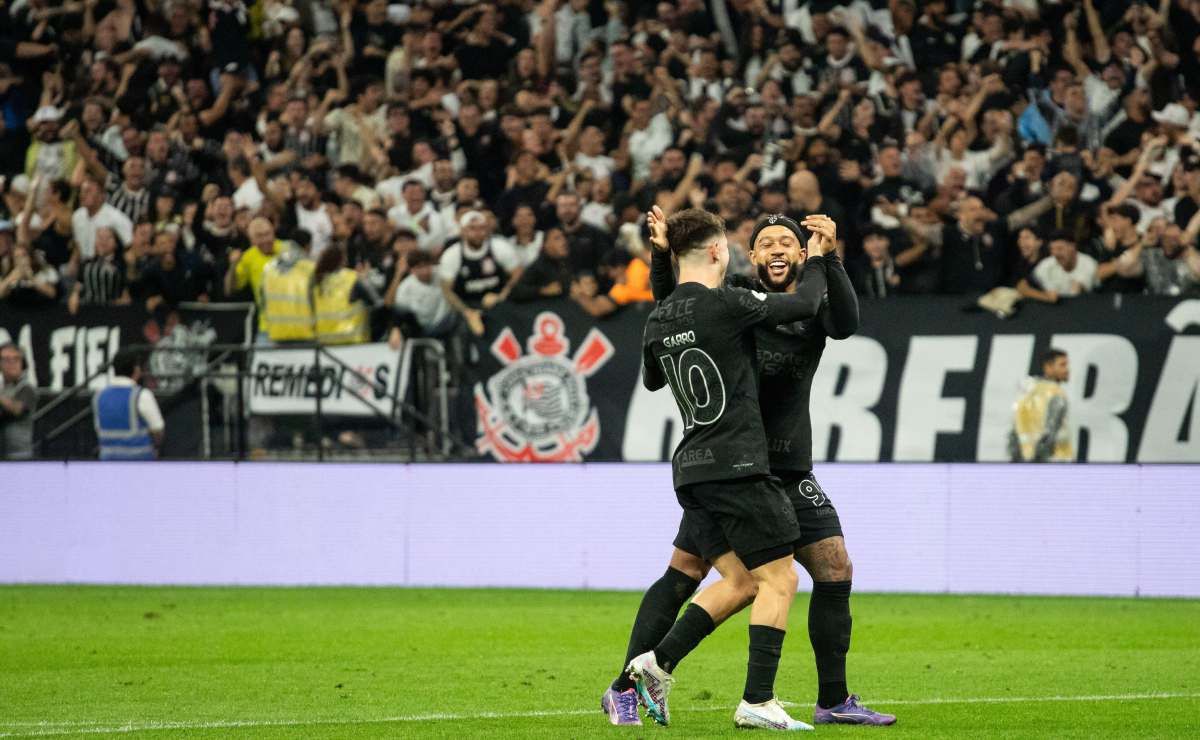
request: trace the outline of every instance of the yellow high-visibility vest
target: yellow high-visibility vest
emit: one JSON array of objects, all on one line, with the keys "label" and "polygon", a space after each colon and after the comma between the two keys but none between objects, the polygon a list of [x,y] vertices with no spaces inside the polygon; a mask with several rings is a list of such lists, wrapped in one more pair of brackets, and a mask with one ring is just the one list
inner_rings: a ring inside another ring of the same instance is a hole
[{"label": "yellow high-visibility vest", "polygon": [[[1034,460],[1036,444],[1044,433],[1048,408],[1053,398],[1065,398],[1065,391],[1060,383],[1042,378],[1029,378],[1023,393],[1014,406],[1014,426],[1023,459],[1029,461]],[[1065,418],[1056,435],[1050,460],[1057,462],[1070,462],[1073,458],[1072,434]]]},{"label": "yellow high-visibility vest", "polygon": [[325,277],[323,281],[314,287],[313,300],[316,317],[316,332],[318,341],[328,344],[341,344],[362,343],[369,340],[368,312],[362,301],[350,301],[351,295],[357,280],[356,271],[344,268]]},{"label": "yellow high-visibility vest", "polygon": [[271,341],[301,341],[314,339],[314,316],[310,295],[315,264],[311,259],[301,258],[288,269],[282,269],[279,260],[275,257],[263,269],[262,288],[263,324]]}]

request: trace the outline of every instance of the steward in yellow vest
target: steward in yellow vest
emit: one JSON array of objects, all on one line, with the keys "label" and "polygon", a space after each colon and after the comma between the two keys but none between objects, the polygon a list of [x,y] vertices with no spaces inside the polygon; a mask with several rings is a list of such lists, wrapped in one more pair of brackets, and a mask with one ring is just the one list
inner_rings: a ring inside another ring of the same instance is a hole
[{"label": "steward in yellow vest", "polygon": [[1051,350],[1043,356],[1043,377],[1029,377],[1023,385],[1022,393],[1014,405],[1014,423],[1009,442],[1010,457],[1015,462],[1071,462],[1074,458],[1071,430],[1067,422],[1067,398],[1063,385],[1070,376],[1067,355],[1057,350]]},{"label": "steward in yellow vest", "polygon": [[313,301],[316,314],[316,333],[318,341],[325,344],[345,344],[369,342],[368,311],[362,300],[351,301],[351,296],[358,279],[357,273],[347,268],[342,268],[324,277],[321,283],[314,286]]},{"label": "steward in yellow vest", "polygon": [[313,303],[316,320],[316,339],[323,344],[344,344],[363,343],[370,340],[370,332],[368,307],[361,297],[355,295],[359,280],[358,272],[345,267],[345,255],[340,247],[332,246],[322,252],[318,261],[313,288]]},{"label": "steward in yellow vest", "polygon": [[315,338],[313,309],[311,295],[315,265],[295,243],[288,242],[286,248],[264,266],[261,285],[263,313],[263,326],[271,341],[311,341]]}]

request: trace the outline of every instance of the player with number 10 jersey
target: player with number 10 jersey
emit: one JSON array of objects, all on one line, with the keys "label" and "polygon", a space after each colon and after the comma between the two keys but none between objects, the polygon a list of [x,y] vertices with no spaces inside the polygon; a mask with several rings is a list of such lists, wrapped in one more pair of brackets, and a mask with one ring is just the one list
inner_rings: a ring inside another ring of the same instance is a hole
[{"label": "player with number 10 jersey", "polygon": [[[820,256],[809,260],[799,291],[787,294],[768,294],[725,285],[729,246],[719,216],[691,209],[666,219],[667,240],[680,265],[679,285],[648,317],[643,344],[644,383],[650,391],[669,386],[679,409],[684,432],[673,458],[673,480],[689,537],[722,575],[722,580],[699,594],[653,650],[635,657],[628,666],[635,688],[651,717],[663,725],[669,722],[666,699],[675,667],[717,624],[752,601],[748,668],[744,695],[733,719],[738,726],[784,729],[812,729],[790,718],[774,696],[774,681],[797,579],[790,559],[800,531],[792,504],[777,478],[770,477],[767,442],[759,406],[754,329],[811,318],[819,310],[825,290],[825,271]],[[629,694],[609,692],[601,702],[617,724],[625,724]]]}]

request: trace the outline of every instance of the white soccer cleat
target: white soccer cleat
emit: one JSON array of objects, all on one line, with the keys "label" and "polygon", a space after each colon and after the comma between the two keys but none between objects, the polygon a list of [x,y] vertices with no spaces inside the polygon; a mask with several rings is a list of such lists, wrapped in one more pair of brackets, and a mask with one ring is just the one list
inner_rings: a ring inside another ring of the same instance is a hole
[{"label": "white soccer cleat", "polygon": [[734,726],[740,728],[752,728],[782,731],[810,731],[815,730],[813,726],[802,721],[796,720],[789,716],[777,698],[773,698],[768,701],[756,704],[751,704],[744,700],[741,701],[734,715]]},{"label": "white soccer cleat", "polygon": [[650,651],[634,658],[630,663],[627,669],[628,674],[634,679],[637,692],[647,710],[648,715],[656,722],[664,726],[669,724],[669,712],[667,699],[673,683],[673,676],[658,665],[654,653]]}]

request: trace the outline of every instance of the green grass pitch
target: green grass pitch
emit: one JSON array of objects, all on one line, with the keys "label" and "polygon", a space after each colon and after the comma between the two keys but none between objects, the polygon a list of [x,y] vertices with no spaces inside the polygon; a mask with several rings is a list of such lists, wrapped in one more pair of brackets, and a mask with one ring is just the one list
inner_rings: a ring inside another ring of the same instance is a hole
[{"label": "green grass pitch", "polygon": [[[680,666],[672,699],[672,727],[613,728],[597,709],[599,695],[618,667],[639,595],[630,593],[496,590],[178,588],[0,586],[0,736],[357,738],[362,737],[745,737],[730,721],[745,677],[746,615],[728,621]],[[818,727],[817,734],[932,738],[1200,737],[1200,601],[932,596],[859,594],[852,599],[855,627],[849,666],[850,684],[868,704],[900,716],[894,728]],[[777,688],[797,717],[810,719],[816,679],[805,626],[806,595],[795,605]]]}]

